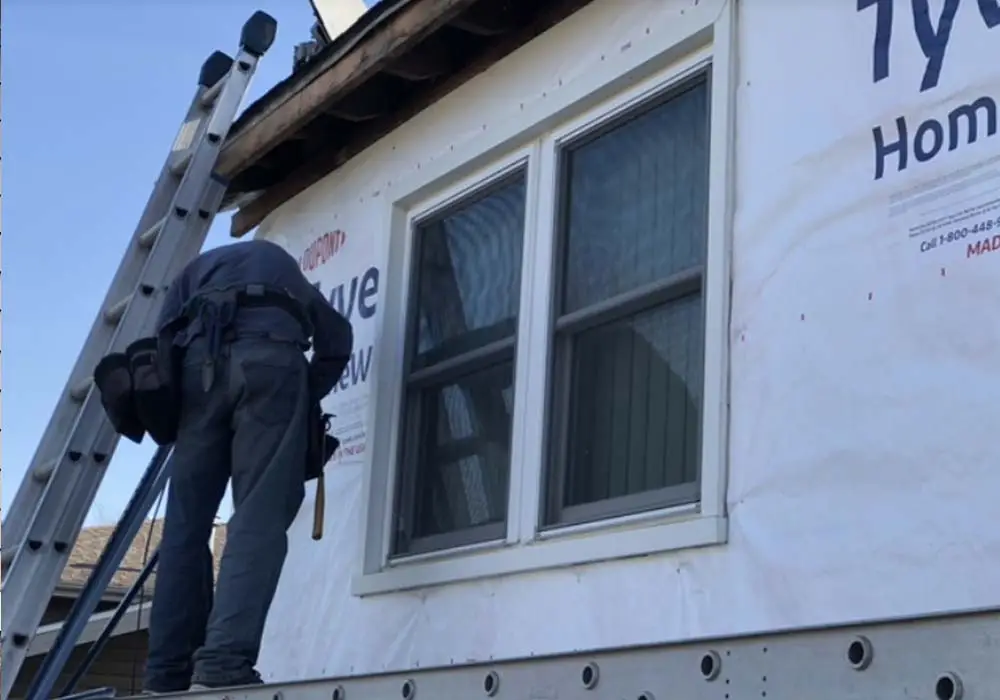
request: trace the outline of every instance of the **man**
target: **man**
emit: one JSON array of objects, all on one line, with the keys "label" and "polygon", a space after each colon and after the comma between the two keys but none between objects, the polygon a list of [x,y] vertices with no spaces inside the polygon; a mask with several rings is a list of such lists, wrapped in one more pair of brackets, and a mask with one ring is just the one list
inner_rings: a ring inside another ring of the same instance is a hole
[{"label": "man", "polygon": [[[276,244],[254,240],[209,250],[188,264],[169,287],[157,327],[178,330],[171,344],[181,356],[177,380],[181,412],[172,460],[167,503],[150,624],[145,689],[150,694],[261,683],[255,668],[267,615],[287,552],[287,531],[303,502],[310,407],[331,391],[347,364],[353,343],[352,327],[302,274],[295,259]],[[214,519],[231,478],[233,506],[213,604],[213,566],[208,544]],[[308,364],[304,355],[311,334],[313,355]]]}]

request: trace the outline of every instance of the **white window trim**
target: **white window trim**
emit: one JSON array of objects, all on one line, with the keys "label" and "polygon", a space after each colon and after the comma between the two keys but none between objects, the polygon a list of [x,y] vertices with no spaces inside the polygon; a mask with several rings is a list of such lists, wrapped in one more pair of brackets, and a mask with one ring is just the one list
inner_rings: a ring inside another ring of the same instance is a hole
[{"label": "white window trim", "polygon": [[[735,1],[702,2],[671,28],[677,33],[644,50],[622,52],[604,62],[588,89],[574,88],[553,95],[543,108],[526,110],[499,130],[481,135],[476,148],[462,148],[466,156],[442,157],[412,181],[395,187],[387,216],[390,229],[374,396],[369,409],[370,443],[363,487],[366,496],[362,524],[359,570],[352,580],[352,592],[359,596],[400,591],[486,577],[578,565],[727,542],[728,529],[725,505],[728,440],[729,328],[735,69]],[[539,532],[539,515],[544,459],[544,428],[552,264],[555,215],[553,198],[558,144],[638,105],[712,64],[708,238],[704,285],[705,332],[700,503]],[[522,261],[521,301],[516,356],[507,537],[503,540],[389,560],[404,366],[403,354],[412,248],[412,222],[473,192],[485,184],[524,165],[527,160],[527,194]]]}]

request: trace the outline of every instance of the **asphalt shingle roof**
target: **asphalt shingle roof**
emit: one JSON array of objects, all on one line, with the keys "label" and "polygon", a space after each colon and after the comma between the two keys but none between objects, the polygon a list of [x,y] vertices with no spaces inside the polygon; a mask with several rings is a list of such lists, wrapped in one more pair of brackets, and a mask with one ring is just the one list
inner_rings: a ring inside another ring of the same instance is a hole
[{"label": "asphalt shingle roof", "polygon": [[[74,545],[60,581],[60,587],[64,589],[81,588],[85,584],[114,530],[114,525],[84,527]],[[162,532],[162,519],[146,520],[118,568],[108,589],[111,592],[123,592],[132,586],[142,570],[146,562],[158,546]],[[217,574],[225,539],[226,529],[225,524],[216,524],[213,536],[214,567]],[[151,590],[155,580],[155,571],[145,586],[147,591]]]}]

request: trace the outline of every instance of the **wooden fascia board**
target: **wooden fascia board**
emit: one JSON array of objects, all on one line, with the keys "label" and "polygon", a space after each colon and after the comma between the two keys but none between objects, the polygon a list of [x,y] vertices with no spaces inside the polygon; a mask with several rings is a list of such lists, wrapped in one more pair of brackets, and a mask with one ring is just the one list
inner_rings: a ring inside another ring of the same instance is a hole
[{"label": "wooden fascia board", "polygon": [[231,139],[222,150],[217,170],[223,177],[231,177],[247,168],[325,110],[334,100],[368,79],[415,44],[471,6],[477,0],[411,0],[386,18],[368,34],[363,36],[345,53],[337,52],[311,71],[311,78],[305,76],[299,86],[287,97],[264,111]]},{"label": "wooden fascia board", "polygon": [[481,55],[430,91],[405,107],[388,122],[375,123],[368,139],[362,140],[361,146],[354,145],[318,153],[289,174],[286,178],[239,208],[232,216],[230,235],[235,238],[243,236],[262,222],[265,217],[281,205],[320,180],[376,140],[383,137],[427,107],[485,70],[515,50],[591,2],[591,0],[554,0],[550,6],[523,29],[511,33],[494,44]]}]

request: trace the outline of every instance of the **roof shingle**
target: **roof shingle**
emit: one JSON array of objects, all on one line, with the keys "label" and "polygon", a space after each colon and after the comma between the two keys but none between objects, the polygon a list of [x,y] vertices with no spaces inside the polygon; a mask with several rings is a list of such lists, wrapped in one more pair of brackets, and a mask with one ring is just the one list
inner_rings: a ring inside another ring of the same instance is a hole
[{"label": "roof shingle", "polygon": [[[115,529],[114,525],[84,527],[75,543],[59,583],[61,590],[82,589],[98,561],[103,550]],[[145,521],[117,570],[107,590],[114,595],[124,593],[133,585],[148,560],[156,550],[162,535],[162,519]],[[215,574],[217,574],[225,541],[226,524],[215,524],[212,544]],[[144,587],[147,594],[152,590],[156,576],[155,571]]]}]

